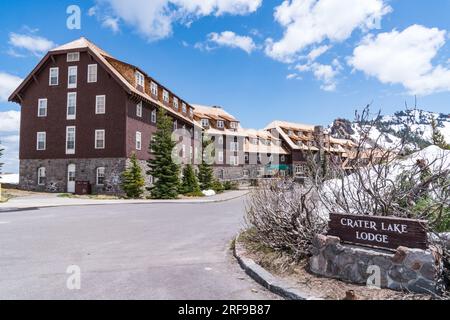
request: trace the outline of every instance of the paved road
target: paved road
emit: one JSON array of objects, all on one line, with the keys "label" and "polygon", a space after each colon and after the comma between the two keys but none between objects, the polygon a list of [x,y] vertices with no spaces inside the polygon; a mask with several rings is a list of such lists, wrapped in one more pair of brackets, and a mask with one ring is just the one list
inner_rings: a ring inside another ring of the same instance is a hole
[{"label": "paved road", "polygon": [[[29,211],[0,213],[0,299],[273,299],[277,298],[248,278],[234,261],[229,250],[230,241],[242,226],[244,200],[240,198],[229,202],[206,204],[173,204],[113,205],[40,209]],[[81,290],[68,290],[66,284],[69,275],[66,271],[69,265],[78,265],[81,269]]]}]

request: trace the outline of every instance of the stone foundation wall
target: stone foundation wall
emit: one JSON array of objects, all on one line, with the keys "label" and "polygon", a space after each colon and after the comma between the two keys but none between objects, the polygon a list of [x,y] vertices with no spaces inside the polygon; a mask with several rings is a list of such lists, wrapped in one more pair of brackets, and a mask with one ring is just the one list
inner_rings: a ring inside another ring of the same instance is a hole
[{"label": "stone foundation wall", "polygon": [[436,289],[438,278],[441,273],[441,262],[438,254],[431,250],[410,249],[405,247],[399,247],[395,253],[380,250],[370,249],[348,245],[343,245],[339,238],[330,236],[317,235],[313,241],[312,250],[313,255],[310,259],[310,271],[315,274],[327,277],[334,278],[357,284],[367,284],[368,279],[371,274],[367,272],[371,266],[377,266],[380,270],[381,287],[400,291],[405,290],[420,293],[436,293]]},{"label": "stone foundation wall", "polygon": [[235,180],[242,179],[243,177],[243,166],[214,166],[213,168],[215,177],[220,180]]},{"label": "stone foundation wall", "polygon": [[[92,186],[92,192],[95,194],[123,194],[120,187],[121,175],[125,168],[127,159],[123,158],[99,158],[97,159],[61,159],[39,160],[20,160],[20,179],[19,186],[21,189],[33,191],[61,193],[67,192],[67,182],[68,176],[67,169],[69,164],[76,164],[76,181],[89,181]],[[96,170],[100,167],[105,167],[105,182],[103,186],[96,186]],[[38,168],[46,167],[46,180],[44,185],[38,185]]]}]

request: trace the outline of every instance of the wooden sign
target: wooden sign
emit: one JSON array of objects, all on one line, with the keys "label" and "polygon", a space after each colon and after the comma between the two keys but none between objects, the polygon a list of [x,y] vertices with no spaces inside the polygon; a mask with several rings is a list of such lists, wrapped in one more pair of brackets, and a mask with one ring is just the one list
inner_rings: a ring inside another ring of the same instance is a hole
[{"label": "wooden sign", "polygon": [[343,242],[386,249],[396,249],[400,246],[404,246],[409,248],[428,249],[427,225],[427,221],[421,220],[404,219],[392,217],[381,217],[361,215],[330,214],[329,229],[328,235],[339,237]]}]

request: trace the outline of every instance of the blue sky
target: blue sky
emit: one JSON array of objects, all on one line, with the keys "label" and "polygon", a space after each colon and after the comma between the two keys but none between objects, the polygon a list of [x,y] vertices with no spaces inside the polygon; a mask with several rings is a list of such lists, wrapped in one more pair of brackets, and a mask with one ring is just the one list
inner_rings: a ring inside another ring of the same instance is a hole
[{"label": "blue sky", "polygon": [[[18,115],[9,111],[20,111],[17,105],[5,102],[5,97],[13,84],[30,72],[48,48],[85,36],[117,58],[139,66],[191,103],[220,105],[240,119],[244,127],[261,128],[275,119],[326,125],[338,117],[353,118],[354,110],[372,102],[374,109],[381,109],[385,115],[403,108],[406,100],[411,107],[417,93],[419,107],[432,111],[450,113],[450,60],[449,21],[450,0],[297,0],[281,1],[269,0],[163,0],[33,1],[17,0],[13,2],[1,1],[0,6],[0,118],[0,139],[7,148],[5,171],[17,172],[17,131],[13,124]],[[71,5],[78,5],[81,10],[81,30],[68,30],[66,8]]]}]

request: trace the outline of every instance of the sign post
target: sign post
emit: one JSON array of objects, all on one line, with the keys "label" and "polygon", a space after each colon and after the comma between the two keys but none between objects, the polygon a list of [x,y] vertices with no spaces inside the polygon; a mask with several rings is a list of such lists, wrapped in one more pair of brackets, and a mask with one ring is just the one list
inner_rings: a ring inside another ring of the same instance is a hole
[{"label": "sign post", "polygon": [[344,242],[352,244],[361,245],[384,249],[391,249],[395,250],[400,246],[407,247],[413,249],[427,249],[428,245],[427,226],[428,222],[424,220],[418,220],[389,217],[382,217],[362,215],[330,214],[329,229],[328,235],[339,237]]}]

